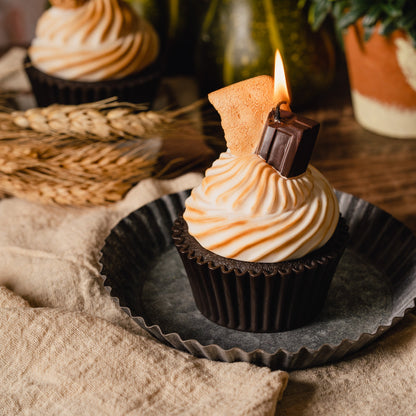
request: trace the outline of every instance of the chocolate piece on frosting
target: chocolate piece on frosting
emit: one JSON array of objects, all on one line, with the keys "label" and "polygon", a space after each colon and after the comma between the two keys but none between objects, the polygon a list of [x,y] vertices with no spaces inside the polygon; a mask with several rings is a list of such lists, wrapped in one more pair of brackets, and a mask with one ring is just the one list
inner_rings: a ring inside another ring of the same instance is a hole
[{"label": "chocolate piece on frosting", "polygon": [[298,115],[288,111],[276,110],[275,109],[270,112],[259,144],[255,152],[278,171],[283,176],[287,178],[298,176],[305,172],[309,163],[320,126],[318,122]]}]

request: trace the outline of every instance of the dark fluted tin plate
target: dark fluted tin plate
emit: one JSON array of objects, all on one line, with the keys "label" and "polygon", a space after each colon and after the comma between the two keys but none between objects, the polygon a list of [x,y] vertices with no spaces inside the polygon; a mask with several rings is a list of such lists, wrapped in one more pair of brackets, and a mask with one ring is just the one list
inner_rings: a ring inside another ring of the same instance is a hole
[{"label": "dark fluted tin plate", "polygon": [[142,327],[159,340],[173,347],[200,357],[229,362],[244,361],[270,367],[289,370],[305,368],[339,360],[349,354],[357,351],[378,337],[401,319],[408,312],[415,307],[416,293],[416,239],[409,229],[390,215],[364,200],[342,192],[337,192],[341,212],[349,224],[351,240],[335,274],[324,309],[312,323],[296,330],[271,334],[242,332],[221,327],[206,319],[196,308],[184,269],[171,239],[171,226],[178,213],[182,213],[185,199],[189,194],[189,190],[163,197],[137,210],[121,221],[108,236],[103,247],[101,260],[104,283],[114,300]]}]

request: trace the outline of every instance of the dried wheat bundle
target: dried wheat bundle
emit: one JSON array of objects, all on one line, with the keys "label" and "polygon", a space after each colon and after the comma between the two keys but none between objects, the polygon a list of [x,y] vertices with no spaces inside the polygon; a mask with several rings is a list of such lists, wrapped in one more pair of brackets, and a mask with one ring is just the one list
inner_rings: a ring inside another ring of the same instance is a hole
[{"label": "dried wheat bundle", "polygon": [[[67,152],[63,157],[64,162],[61,166],[58,161],[60,156],[53,156],[42,160],[31,158],[30,154],[19,163],[7,163],[5,169],[0,174],[0,189],[6,194],[45,203],[53,203],[84,206],[93,205],[101,205],[119,200],[135,183],[151,175],[154,162],[144,156],[130,158],[123,156],[106,146],[88,146],[80,151]],[[128,161],[125,166],[120,161],[124,158]]]},{"label": "dried wheat bundle", "polygon": [[161,140],[168,139],[174,132],[195,135],[196,130],[191,125],[189,116],[194,109],[201,105],[200,101],[188,107],[173,111],[141,111],[144,107],[134,104],[117,102],[114,98],[103,101],[75,106],[55,105],[44,108],[35,108],[25,111],[0,111],[0,194],[16,196],[40,202],[82,206],[89,205],[101,205],[119,200],[131,187],[142,179],[158,174],[154,170],[160,151]]}]

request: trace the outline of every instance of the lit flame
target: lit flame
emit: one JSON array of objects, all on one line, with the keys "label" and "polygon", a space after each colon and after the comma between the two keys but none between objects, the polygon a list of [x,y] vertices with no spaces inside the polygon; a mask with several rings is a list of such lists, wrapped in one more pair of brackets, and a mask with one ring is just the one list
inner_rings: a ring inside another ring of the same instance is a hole
[{"label": "lit flame", "polygon": [[287,106],[283,105],[282,108],[285,109],[289,109],[290,100],[284,68],[283,61],[279,50],[276,50],[275,57],[275,62],[274,85],[274,100],[276,104],[284,100],[287,104]]}]

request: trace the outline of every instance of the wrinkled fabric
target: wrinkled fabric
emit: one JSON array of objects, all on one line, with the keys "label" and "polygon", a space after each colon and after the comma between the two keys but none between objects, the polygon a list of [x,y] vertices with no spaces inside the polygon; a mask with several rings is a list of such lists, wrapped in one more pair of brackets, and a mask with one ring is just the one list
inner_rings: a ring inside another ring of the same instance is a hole
[{"label": "wrinkled fabric", "polygon": [[0,414],[81,415],[272,415],[287,383],[287,373],[244,363],[231,364],[199,359],[159,343],[142,330],[123,312],[118,308],[104,288],[100,272],[100,251],[106,237],[118,221],[140,206],[161,196],[197,185],[201,179],[200,174],[189,174],[171,181],[145,180],[131,190],[124,200],[109,207],[87,208],[72,208],[40,205],[15,198],[6,199],[0,202],[0,374]]},{"label": "wrinkled fabric", "polygon": [[331,415],[354,416],[392,416],[407,416],[416,415],[416,317],[410,313],[400,322],[377,341],[353,356],[334,364],[290,373],[289,383],[284,395],[282,402],[278,404],[277,415],[282,416],[326,416]]}]

